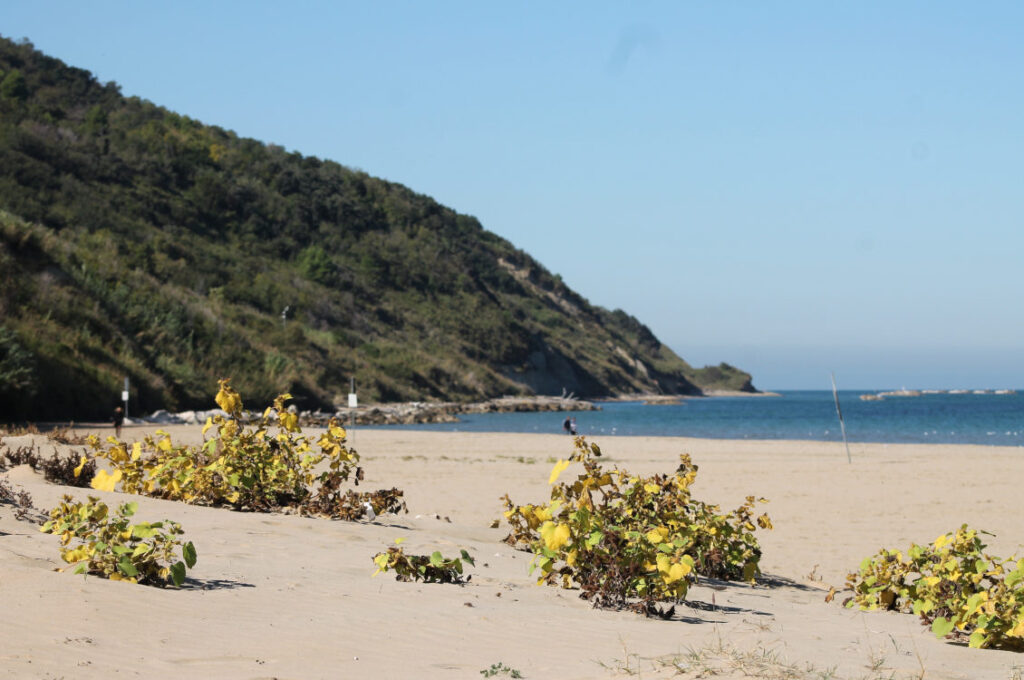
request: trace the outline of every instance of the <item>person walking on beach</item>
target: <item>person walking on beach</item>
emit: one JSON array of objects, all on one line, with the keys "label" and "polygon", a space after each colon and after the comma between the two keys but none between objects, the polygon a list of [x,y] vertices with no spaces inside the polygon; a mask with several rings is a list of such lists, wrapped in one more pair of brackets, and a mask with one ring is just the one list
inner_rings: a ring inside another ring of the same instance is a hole
[{"label": "person walking on beach", "polygon": [[576,437],[577,433],[577,427],[576,418],[572,416],[570,423],[569,430],[571,435]]},{"label": "person walking on beach", "polygon": [[563,430],[568,434],[573,434],[572,424],[571,420],[569,416],[567,416],[563,423]]},{"label": "person walking on beach", "polygon": [[116,407],[114,411],[113,420],[113,424],[115,428],[116,436],[119,440],[121,436],[121,432],[124,420],[124,413],[122,407]]}]

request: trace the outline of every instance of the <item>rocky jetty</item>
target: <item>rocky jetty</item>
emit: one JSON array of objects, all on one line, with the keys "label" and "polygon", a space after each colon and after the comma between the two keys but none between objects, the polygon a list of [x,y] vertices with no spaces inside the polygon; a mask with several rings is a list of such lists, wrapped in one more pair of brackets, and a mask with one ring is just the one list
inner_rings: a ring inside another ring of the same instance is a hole
[{"label": "rocky jetty", "polygon": [[[305,426],[324,426],[333,417],[346,424],[353,422],[357,425],[377,425],[443,423],[459,422],[459,414],[470,413],[585,411],[601,410],[591,402],[569,397],[536,396],[532,397],[503,397],[480,402],[463,403],[453,402],[417,402],[386,404],[372,404],[351,408],[341,408],[333,413],[318,411],[299,411],[300,423]],[[207,418],[217,415],[226,415],[222,410],[215,409],[207,411],[188,411],[177,413],[159,410],[148,416],[126,420],[126,423],[177,424],[204,424]],[[256,420],[260,414],[246,412],[245,420]]]}]

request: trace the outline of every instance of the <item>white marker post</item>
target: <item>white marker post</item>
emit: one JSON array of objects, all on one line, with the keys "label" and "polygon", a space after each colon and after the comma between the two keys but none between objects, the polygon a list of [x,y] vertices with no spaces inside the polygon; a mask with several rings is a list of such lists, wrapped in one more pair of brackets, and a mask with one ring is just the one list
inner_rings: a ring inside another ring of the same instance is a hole
[{"label": "white marker post", "polygon": [[126,376],[124,379],[124,386],[121,397],[124,405],[123,410],[123,417],[126,418],[128,417],[129,388],[129,378]]},{"label": "white marker post", "polygon": [[354,426],[354,416],[355,410],[358,406],[358,400],[354,385],[354,378],[351,378],[350,387],[350,392],[348,395],[348,406],[350,410],[350,432]]}]

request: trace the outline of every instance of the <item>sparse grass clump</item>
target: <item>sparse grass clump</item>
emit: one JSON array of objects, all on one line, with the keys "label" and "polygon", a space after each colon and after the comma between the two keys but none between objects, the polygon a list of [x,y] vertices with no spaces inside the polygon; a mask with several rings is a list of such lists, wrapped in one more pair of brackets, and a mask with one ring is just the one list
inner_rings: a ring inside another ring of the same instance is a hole
[{"label": "sparse grass clump", "polygon": [[0,459],[0,463],[6,462],[7,466],[29,465],[33,470],[42,472],[46,480],[56,484],[77,487],[87,487],[95,471],[95,462],[87,460],[83,463],[79,462],[68,456],[60,456],[55,448],[50,458],[43,458],[38,447],[32,444],[14,449],[7,448]]},{"label": "sparse grass clump", "polygon": [[0,504],[8,504],[14,506],[15,510],[15,518],[20,520],[25,519],[33,508],[33,503],[31,495],[23,489],[19,488],[15,489],[5,477],[0,477]]}]

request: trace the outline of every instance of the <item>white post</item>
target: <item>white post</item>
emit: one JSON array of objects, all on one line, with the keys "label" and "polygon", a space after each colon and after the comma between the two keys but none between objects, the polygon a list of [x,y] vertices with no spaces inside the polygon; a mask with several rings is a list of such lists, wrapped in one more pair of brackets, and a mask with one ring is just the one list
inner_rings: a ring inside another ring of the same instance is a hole
[{"label": "white post", "polygon": [[128,411],[129,393],[130,387],[129,382],[129,378],[125,375],[124,382],[124,387],[122,393],[122,399],[124,406],[124,412],[123,414],[124,418],[128,418]]},{"label": "white post", "polygon": [[354,418],[355,410],[358,405],[358,400],[354,385],[354,376],[350,380],[350,392],[348,395],[348,404],[350,411],[350,425],[349,429],[351,433],[350,436],[354,442]]}]

